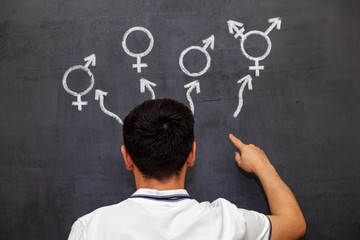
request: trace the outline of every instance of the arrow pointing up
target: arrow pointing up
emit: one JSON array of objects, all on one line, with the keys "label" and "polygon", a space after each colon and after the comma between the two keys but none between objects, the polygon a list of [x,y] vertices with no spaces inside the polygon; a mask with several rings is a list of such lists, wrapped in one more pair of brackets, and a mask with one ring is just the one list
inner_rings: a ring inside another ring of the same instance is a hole
[{"label": "arrow pointing up", "polygon": [[210,46],[211,49],[214,50],[214,45],[215,39],[214,35],[211,35],[210,37],[202,41],[204,44],[203,48],[206,49]]},{"label": "arrow pointing up", "polygon": [[251,90],[252,90],[252,79],[250,75],[247,75],[238,81],[237,83],[242,83],[242,84],[239,91],[239,100],[237,108],[233,115],[234,118],[236,118],[240,112],[242,108],[243,104],[243,92],[245,88],[246,85],[248,85],[248,89]]},{"label": "arrow pointing up", "polygon": [[145,88],[147,88],[151,94],[151,99],[155,99],[155,94],[152,88],[153,87],[157,86],[158,85],[150,81],[143,78],[141,78],[140,81],[140,89],[141,93],[144,93],[145,92]]},{"label": "arrow pointing up", "polygon": [[272,24],[270,26],[265,32],[265,34],[268,35],[275,27],[279,30],[280,30],[282,21],[281,22],[281,18],[277,17],[278,18],[272,18],[267,21]]},{"label": "arrow pointing up", "polygon": [[91,54],[91,55],[85,58],[84,59],[85,63],[86,62],[84,66],[87,67],[91,66],[89,65],[95,66],[96,64],[96,58],[95,54]]},{"label": "arrow pointing up", "polygon": [[200,84],[198,80],[196,80],[192,82],[185,85],[184,84],[184,88],[189,88],[186,94],[187,98],[187,99],[189,102],[190,108],[194,115],[194,105],[192,100],[191,95],[190,95],[193,89],[196,88],[196,93],[199,94],[200,92]]},{"label": "arrow pointing up", "polygon": [[[230,20],[228,21],[227,21],[229,33],[232,34],[234,34],[235,32],[234,38],[237,39],[238,37],[242,37],[245,30],[243,26],[243,23],[238,22],[236,21]],[[240,28],[242,29],[239,29]]]},{"label": "arrow pointing up", "polygon": [[98,89],[96,89],[95,92],[95,100],[99,101],[99,104],[102,111],[107,115],[114,118],[121,124],[123,124],[122,120],[115,114],[107,110],[104,105],[104,97],[107,96],[108,93]]},{"label": "arrow pointing up", "polygon": [[95,92],[95,100],[99,101],[100,100],[104,98],[105,95],[106,97],[108,93],[103,91],[99,89],[96,89]]}]

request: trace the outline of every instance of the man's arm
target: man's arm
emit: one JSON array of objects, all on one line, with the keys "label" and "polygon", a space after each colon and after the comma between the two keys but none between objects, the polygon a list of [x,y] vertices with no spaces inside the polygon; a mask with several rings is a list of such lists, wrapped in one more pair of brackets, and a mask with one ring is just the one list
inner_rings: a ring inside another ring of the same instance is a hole
[{"label": "man's arm", "polygon": [[275,169],[271,164],[265,153],[259,148],[251,144],[247,146],[234,136],[231,133],[229,137],[232,142],[240,151],[235,153],[235,159],[239,167],[240,167],[247,172],[256,174],[260,181],[263,187],[269,203],[271,213],[268,217],[272,224],[272,231],[271,240],[283,239],[299,239],[305,234],[306,226],[305,219],[294,195],[288,186],[285,184],[277,173]]}]

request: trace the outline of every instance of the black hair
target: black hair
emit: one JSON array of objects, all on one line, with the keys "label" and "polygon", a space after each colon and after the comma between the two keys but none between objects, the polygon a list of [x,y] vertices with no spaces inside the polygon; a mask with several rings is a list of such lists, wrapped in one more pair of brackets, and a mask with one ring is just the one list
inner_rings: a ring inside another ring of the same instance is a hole
[{"label": "black hair", "polygon": [[175,175],[178,176],[187,159],[188,156],[192,149],[194,138],[194,117],[190,109],[181,103],[171,99],[159,99],[155,100],[149,100],[144,102],[136,107],[124,118],[123,133],[124,144],[127,151],[136,166],[146,178],[154,178],[163,182]]}]

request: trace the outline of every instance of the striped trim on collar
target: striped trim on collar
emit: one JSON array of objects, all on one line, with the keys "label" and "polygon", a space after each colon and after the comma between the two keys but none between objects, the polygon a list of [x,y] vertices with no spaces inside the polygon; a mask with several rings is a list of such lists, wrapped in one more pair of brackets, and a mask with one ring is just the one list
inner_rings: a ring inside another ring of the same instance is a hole
[{"label": "striped trim on collar", "polygon": [[131,196],[128,198],[141,198],[159,201],[175,202],[187,199],[191,199],[187,192],[184,190],[179,190],[161,191],[146,189],[140,189]]}]

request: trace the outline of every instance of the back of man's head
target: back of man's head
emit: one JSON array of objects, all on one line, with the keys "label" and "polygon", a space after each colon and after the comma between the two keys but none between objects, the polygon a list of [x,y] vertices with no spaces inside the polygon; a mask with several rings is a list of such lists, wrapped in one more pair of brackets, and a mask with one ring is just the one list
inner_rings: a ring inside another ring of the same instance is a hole
[{"label": "back of man's head", "polygon": [[181,103],[170,99],[160,99],[156,100],[148,100],[133,109],[124,120],[123,131],[124,144],[127,151],[136,166],[146,178],[154,178],[160,181],[165,181],[174,176],[179,174],[186,161],[189,154],[192,148],[194,139],[194,118],[190,109]]}]

